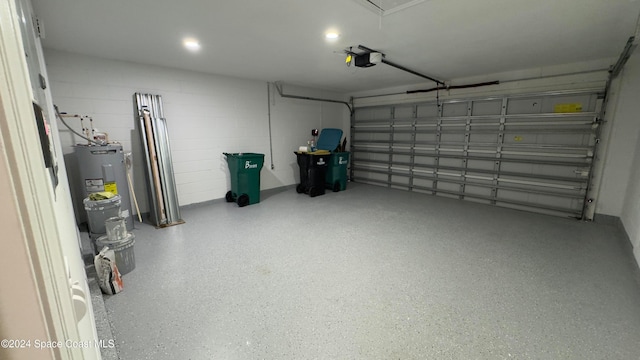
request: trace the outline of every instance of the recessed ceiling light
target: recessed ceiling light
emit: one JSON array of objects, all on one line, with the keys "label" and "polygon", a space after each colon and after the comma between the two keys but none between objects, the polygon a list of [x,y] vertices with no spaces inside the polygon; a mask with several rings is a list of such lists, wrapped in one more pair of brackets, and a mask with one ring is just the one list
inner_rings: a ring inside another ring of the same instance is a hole
[{"label": "recessed ceiling light", "polygon": [[338,38],[339,38],[340,35],[336,32],[328,32],[326,33],[325,34],[325,38],[329,40],[334,40]]},{"label": "recessed ceiling light", "polygon": [[201,46],[197,39],[189,38],[183,40],[183,45],[189,50],[194,52],[200,50]]}]

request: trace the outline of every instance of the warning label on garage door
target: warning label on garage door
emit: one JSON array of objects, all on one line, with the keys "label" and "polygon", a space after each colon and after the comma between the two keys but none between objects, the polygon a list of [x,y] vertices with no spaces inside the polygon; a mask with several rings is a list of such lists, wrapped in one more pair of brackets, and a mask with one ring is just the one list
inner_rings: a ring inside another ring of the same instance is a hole
[{"label": "warning label on garage door", "polygon": [[580,103],[568,103],[564,104],[556,104],[554,107],[554,112],[557,113],[570,113],[581,112],[582,110],[582,104]]}]

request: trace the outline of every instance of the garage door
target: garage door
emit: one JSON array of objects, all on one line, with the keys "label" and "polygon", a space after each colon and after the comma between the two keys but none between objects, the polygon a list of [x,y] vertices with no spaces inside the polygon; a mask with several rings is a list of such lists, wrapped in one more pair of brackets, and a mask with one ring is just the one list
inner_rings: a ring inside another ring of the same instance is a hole
[{"label": "garage door", "polygon": [[355,181],[519,209],[569,217],[583,218],[587,191],[590,185],[594,155],[600,126],[599,116],[604,92],[589,90],[546,93],[426,102],[421,103],[357,107],[352,118],[352,159],[351,178]]}]

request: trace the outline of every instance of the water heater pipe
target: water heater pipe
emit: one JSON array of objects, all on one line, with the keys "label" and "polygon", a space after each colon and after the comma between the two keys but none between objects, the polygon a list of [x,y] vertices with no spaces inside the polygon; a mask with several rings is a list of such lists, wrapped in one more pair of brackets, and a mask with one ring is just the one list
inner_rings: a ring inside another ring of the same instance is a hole
[{"label": "water heater pipe", "polygon": [[[101,146],[106,145],[105,143],[96,141],[79,133],[72,128],[68,125],[59,111],[58,107],[54,104],[54,110],[55,108],[56,115],[61,122],[73,133],[78,136],[90,142],[90,143],[94,143]],[[70,117],[81,117],[78,115],[74,115],[72,116],[67,116]]]}]

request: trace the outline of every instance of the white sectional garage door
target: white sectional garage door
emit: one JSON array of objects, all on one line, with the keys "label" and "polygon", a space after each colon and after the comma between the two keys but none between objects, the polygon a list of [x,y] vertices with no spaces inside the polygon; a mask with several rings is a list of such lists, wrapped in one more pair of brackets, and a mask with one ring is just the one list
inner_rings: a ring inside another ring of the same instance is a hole
[{"label": "white sectional garage door", "polygon": [[583,218],[587,193],[591,178],[593,161],[599,134],[600,112],[604,91],[573,91],[426,102],[422,103],[356,107],[352,120],[352,157],[351,176],[353,181],[445,196],[524,210],[578,218]]}]

